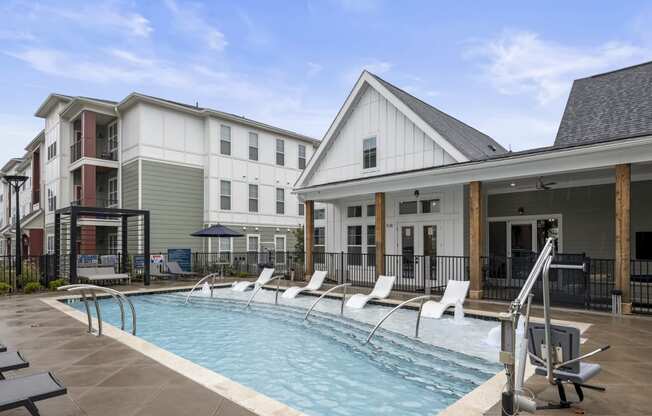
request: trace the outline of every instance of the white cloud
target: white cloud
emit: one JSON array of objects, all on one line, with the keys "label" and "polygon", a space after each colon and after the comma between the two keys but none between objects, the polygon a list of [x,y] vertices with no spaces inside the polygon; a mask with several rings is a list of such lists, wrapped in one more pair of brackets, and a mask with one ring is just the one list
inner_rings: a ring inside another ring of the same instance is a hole
[{"label": "white cloud", "polygon": [[516,110],[507,112],[502,110],[497,112],[484,110],[476,117],[472,114],[467,114],[464,120],[470,123],[470,125],[487,134],[496,140],[506,148],[510,148],[515,151],[538,147],[548,146],[552,144],[556,133],[559,121],[558,117],[553,114],[530,114],[526,112]]},{"label": "white cloud", "polygon": [[380,75],[388,72],[393,66],[393,64],[385,61],[376,61],[378,62],[374,62],[363,65],[363,69],[365,69],[377,75]]},{"label": "white cloud", "polygon": [[24,148],[27,143],[32,140],[43,127],[42,120],[34,117],[29,114],[25,115],[4,114],[0,112],[0,125],[2,129],[3,160],[0,160],[0,166],[10,158],[15,157],[21,157],[25,152]]},{"label": "white cloud", "polygon": [[372,59],[367,64],[357,65],[349,69],[342,74],[343,80],[346,84],[352,86],[356,81],[364,69],[376,75],[382,75],[388,72],[393,68],[393,64],[389,62],[385,61]]},{"label": "white cloud", "polygon": [[323,70],[323,66],[317,63],[311,62],[307,62],[308,69],[307,74],[308,78],[312,78],[318,74]]},{"label": "white cloud", "polygon": [[180,29],[195,36],[203,41],[210,49],[218,51],[223,51],[228,44],[223,33],[204,19],[201,14],[200,6],[196,4],[185,3],[182,7],[174,0],[165,0],[165,4],[168,9],[174,16],[177,24]]},{"label": "white cloud", "polygon": [[499,92],[507,95],[532,94],[540,105],[545,105],[554,102],[566,95],[570,88],[573,79],[632,64],[640,61],[649,55],[649,51],[630,43],[610,42],[587,48],[571,47],[543,39],[538,34],[525,31],[506,32],[497,38],[484,42],[474,42],[465,55],[470,58],[479,58],[483,60],[484,74]]}]

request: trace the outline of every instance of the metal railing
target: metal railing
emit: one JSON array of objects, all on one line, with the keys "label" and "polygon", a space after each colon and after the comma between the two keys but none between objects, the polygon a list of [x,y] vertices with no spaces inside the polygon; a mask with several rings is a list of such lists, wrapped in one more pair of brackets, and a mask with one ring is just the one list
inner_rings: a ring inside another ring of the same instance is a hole
[{"label": "metal railing", "polygon": [[218,278],[222,280],[224,279],[224,276],[217,273],[212,273],[210,274],[205,276],[196,283],[190,291],[187,296],[184,304],[188,304],[192,294],[195,289],[200,285],[209,279],[212,279],[210,286],[210,297],[213,298],[213,290],[215,283],[215,279]]},{"label": "metal railing", "polygon": [[423,305],[426,299],[431,299],[434,297],[431,295],[422,295],[407,300],[401,303],[395,307],[386,314],[381,319],[370,332],[364,344],[369,343],[375,333],[385,321],[387,319],[394,313],[409,303],[419,300],[421,301],[419,306],[415,329],[415,338],[419,338],[419,333],[420,323]]},{"label": "metal railing", "polygon": [[350,283],[344,283],[335,286],[331,288],[325,292],[317,299],[312,303],[304,317],[304,321],[308,319],[309,315],[319,302],[327,295],[340,287],[343,288],[343,293],[341,301],[340,315],[343,315],[344,306],[346,299],[347,291],[347,287],[353,285]]},{"label": "metal railing", "polygon": [[62,291],[79,292],[84,303],[88,321],[88,332],[92,334],[94,333],[90,308],[88,301],[87,292],[90,292],[96,311],[98,326],[96,336],[102,336],[102,320],[101,309],[97,297],[97,292],[105,293],[111,296],[118,304],[120,309],[121,323],[121,330],[125,331],[125,316],[124,303],[128,304],[130,308],[132,319],[132,335],[136,335],[136,312],[133,303],[122,293],[113,289],[94,285],[84,284],[74,284],[59,287],[58,290]]},{"label": "metal railing", "polygon": [[[94,154],[90,155],[90,157],[107,160],[114,161],[118,161],[118,154],[117,149],[109,150],[104,147],[104,149],[97,148]],[[78,160],[85,156],[83,149],[83,140],[78,140],[71,145],[70,150],[70,163],[73,163]]]},{"label": "metal railing", "polygon": [[278,303],[278,295],[280,287],[280,280],[285,276],[281,275],[280,275],[273,277],[269,280],[263,284],[259,285],[257,285],[248,301],[245,306],[245,309],[249,307],[253,300],[260,290],[264,288],[265,285],[273,281],[274,280],[278,281],[277,282],[275,293],[275,305],[279,304]]}]

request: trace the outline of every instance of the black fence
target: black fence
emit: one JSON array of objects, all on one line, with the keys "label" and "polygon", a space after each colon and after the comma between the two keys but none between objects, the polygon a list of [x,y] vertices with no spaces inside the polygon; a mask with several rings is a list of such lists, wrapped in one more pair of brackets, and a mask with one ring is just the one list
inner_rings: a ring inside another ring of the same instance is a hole
[{"label": "black fence", "polygon": [[652,314],[652,260],[631,260],[630,285],[630,294],[632,301],[633,312],[651,314]]},{"label": "black fence", "polygon": [[54,255],[43,255],[41,256],[22,256],[22,265],[21,274],[17,279],[16,274],[16,261],[15,256],[0,256],[0,283],[4,284],[9,286],[11,291],[15,292],[23,290],[29,282],[39,282],[43,287],[47,287],[48,283],[56,278],[56,274],[54,268]]}]

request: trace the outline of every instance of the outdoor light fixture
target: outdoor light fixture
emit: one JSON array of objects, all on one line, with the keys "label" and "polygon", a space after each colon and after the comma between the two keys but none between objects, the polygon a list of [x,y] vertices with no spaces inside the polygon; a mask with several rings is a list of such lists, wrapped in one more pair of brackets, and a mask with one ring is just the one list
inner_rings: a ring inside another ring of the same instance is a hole
[{"label": "outdoor light fixture", "polygon": [[514,182],[512,182],[508,185],[513,188],[514,187],[516,187],[516,183]]},{"label": "outdoor light fixture", "polygon": [[418,199],[420,194],[419,190],[415,190],[414,193],[415,198],[417,198]]},{"label": "outdoor light fixture", "polygon": [[22,242],[20,224],[20,196],[19,198],[20,187],[26,182],[28,178],[27,176],[13,175],[5,175],[2,179],[10,185],[14,190],[16,201],[15,205],[16,217],[16,228],[15,257],[15,274],[16,278],[22,274],[22,261],[21,254]]},{"label": "outdoor light fixture", "polygon": [[519,215],[523,215],[525,211],[523,207],[519,207],[518,210],[517,209]]}]

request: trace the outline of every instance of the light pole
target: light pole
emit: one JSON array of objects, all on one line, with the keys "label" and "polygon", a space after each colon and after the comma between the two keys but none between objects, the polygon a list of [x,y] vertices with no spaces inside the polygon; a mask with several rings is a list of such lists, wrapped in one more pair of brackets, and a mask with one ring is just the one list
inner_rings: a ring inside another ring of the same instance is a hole
[{"label": "light pole", "polygon": [[19,197],[20,187],[28,178],[27,176],[13,175],[6,175],[2,178],[14,189],[15,195],[15,203],[16,223],[15,222],[16,229],[15,256],[16,262],[15,269],[16,280],[22,273],[22,257],[21,259],[22,242],[20,224],[20,201]]}]

